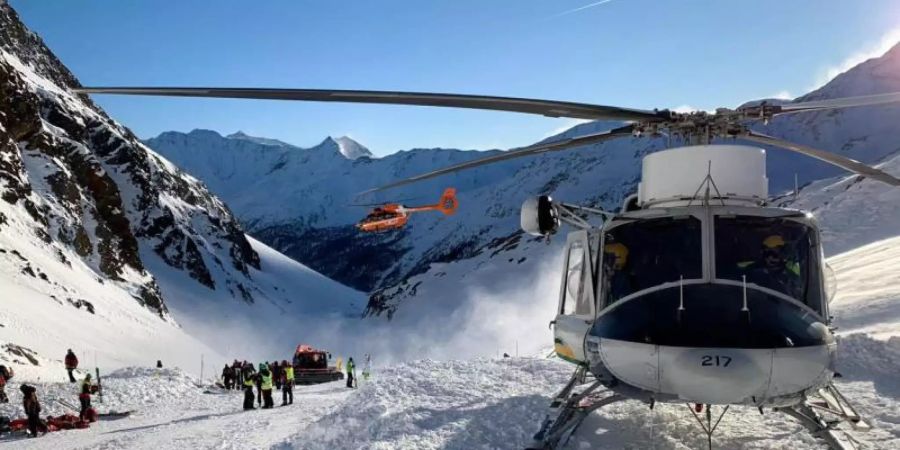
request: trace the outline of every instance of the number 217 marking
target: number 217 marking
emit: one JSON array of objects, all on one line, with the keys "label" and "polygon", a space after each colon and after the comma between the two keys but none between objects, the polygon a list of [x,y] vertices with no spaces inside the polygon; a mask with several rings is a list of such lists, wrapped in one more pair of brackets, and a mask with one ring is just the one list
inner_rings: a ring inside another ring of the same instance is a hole
[{"label": "number 217 marking", "polygon": [[732,358],[728,356],[724,356],[714,355],[716,356],[708,355],[703,355],[701,365],[706,366],[728,367],[728,366],[732,360]]}]

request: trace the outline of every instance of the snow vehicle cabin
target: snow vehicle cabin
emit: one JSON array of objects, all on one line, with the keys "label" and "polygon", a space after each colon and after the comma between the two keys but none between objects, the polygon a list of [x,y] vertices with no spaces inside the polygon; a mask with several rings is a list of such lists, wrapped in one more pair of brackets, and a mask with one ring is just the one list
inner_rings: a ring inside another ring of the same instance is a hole
[{"label": "snow vehicle cabin", "polygon": [[327,351],[315,349],[309,345],[301,344],[298,345],[293,357],[293,365],[294,369],[295,383],[300,385],[324,383],[344,379],[344,376],[338,367],[328,365],[332,355]]}]

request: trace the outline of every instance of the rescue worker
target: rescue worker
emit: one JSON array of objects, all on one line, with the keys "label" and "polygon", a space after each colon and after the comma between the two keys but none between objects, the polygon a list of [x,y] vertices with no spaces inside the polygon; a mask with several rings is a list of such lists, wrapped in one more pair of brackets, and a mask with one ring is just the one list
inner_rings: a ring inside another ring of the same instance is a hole
[{"label": "rescue worker", "polygon": [[85,377],[81,385],[81,391],[79,395],[79,400],[81,408],[79,416],[81,420],[88,420],[88,412],[91,408],[91,396],[93,387],[91,375],[89,372]]},{"label": "rescue worker", "polygon": [[234,389],[242,389],[243,383],[242,369],[242,365],[236,358],[232,364],[232,368],[234,376]]},{"label": "rescue worker", "polygon": [[256,374],[255,379],[255,383],[257,390],[257,402],[261,407],[263,403],[262,390],[262,379],[261,375],[264,368],[268,368],[266,363],[259,363],[259,369]]},{"label": "rescue worker", "polygon": [[293,404],[293,395],[292,390],[294,383],[294,370],[293,366],[288,364],[286,360],[283,360],[281,365],[282,369],[282,397],[283,401],[282,406]]},{"label": "rescue worker", "polygon": [[243,410],[251,410],[255,409],[254,404],[254,397],[253,390],[255,383],[253,378],[248,371],[242,380],[243,382],[242,386],[243,386],[244,393]]},{"label": "rescue worker", "polygon": [[625,268],[628,262],[629,250],[623,243],[617,242],[607,243],[604,247],[604,279],[607,295],[607,302],[611,303],[631,293],[633,284],[632,274]]},{"label": "rescue worker", "polygon": [[277,389],[282,389],[282,372],[281,374],[282,369],[278,361],[274,361],[271,366],[272,375]]},{"label": "rescue worker", "polygon": [[230,366],[226,363],[223,369],[222,374],[224,388],[228,390],[232,389],[233,385],[233,372]]},{"label": "rescue worker", "polygon": [[27,425],[30,437],[34,438],[37,437],[38,428],[40,425],[40,417],[41,407],[36,394],[36,388],[33,387],[26,384],[21,384],[20,389],[23,395],[23,405],[27,420]]},{"label": "rescue worker", "polygon": [[71,349],[68,349],[64,359],[64,363],[67,371],[70,383],[74,383],[77,382],[72,372],[77,368],[78,364],[78,360],[76,356]]},{"label": "rescue worker", "polygon": [[347,388],[354,388],[354,374],[355,364],[352,357],[349,357],[346,365],[347,371],[346,369],[347,375],[347,385],[346,383]]},{"label": "rescue worker", "polygon": [[247,361],[243,361],[242,366],[242,376],[245,381],[249,379],[253,381],[252,379],[255,373],[255,369],[254,369],[252,364]]},{"label": "rescue worker", "polygon": [[272,396],[273,382],[273,374],[267,365],[260,367],[259,376],[260,388],[263,400],[263,409],[271,409],[274,405]]},{"label": "rescue worker", "polygon": [[748,282],[756,283],[768,288],[773,289],[799,299],[802,294],[800,279],[800,265],[795,261],[788,260],[785,239],[780,235],[774,234],[765,238],[762,242],[762,246],[758,260],[751,263],[738,263],[746,272]]}]

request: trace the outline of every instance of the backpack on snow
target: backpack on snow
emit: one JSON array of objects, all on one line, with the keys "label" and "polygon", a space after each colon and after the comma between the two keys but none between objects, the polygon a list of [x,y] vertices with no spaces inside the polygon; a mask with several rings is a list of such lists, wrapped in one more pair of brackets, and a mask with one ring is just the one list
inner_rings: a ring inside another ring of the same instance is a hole
[{"label": "backpack on snow", "polygon": [[8,367],[4,365],[0,365],[0,376],[7,380],[12,378],[14,376],[14,372],[13,369]]}]

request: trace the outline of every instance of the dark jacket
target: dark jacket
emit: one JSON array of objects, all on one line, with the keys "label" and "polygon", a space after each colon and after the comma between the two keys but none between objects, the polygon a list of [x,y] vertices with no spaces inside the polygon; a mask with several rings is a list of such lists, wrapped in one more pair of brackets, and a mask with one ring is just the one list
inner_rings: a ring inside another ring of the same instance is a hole
[{"label": "dark jacket", "polygon": [[26,415],[30,417],[38,417],[41,411],[41,407],[36,395],[36,390],[33,386],[23,385],[19,388],[23,393],[23,405]]},{"label": "dark jacket", "polygon": [[68,352],[65,357],[64,362],[67,369],[73,369],[77,368],[78,364],[78,360],[75,354],[71,352]]}]

